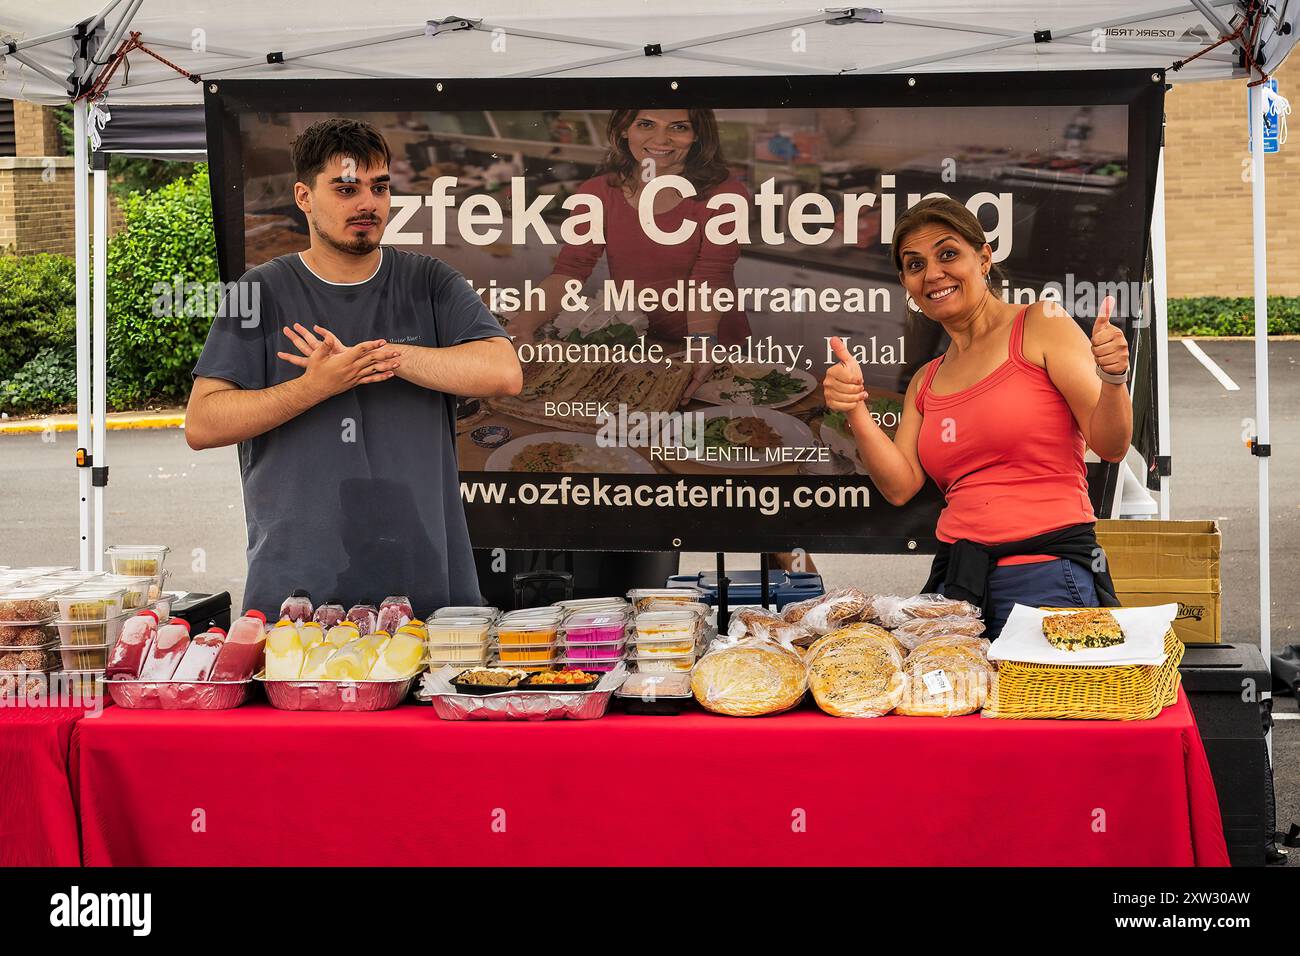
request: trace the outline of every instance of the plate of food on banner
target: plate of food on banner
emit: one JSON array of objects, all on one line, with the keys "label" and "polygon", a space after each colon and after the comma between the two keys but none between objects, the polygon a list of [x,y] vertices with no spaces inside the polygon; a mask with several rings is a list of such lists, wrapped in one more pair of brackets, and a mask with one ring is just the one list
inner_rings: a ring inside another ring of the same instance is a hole
[{"label": "plate of food on banner", "polygon": [[730,404],[687,412],[693,418],[690,429],[684,423],[674,447],[665,449],[665,465],[676,471],[720,470],[725,471],[792,471],[799,462],[817,455],[819,445],[808,425],[791,415],[767,407],[742,404]]},{"label": "plate of food on banner", "polygon": [[549,431],[523,436],[510,441],[493,451],[485,463],[485,470],[495,472],[612,474],[656,474],[655,468],[632,447],[602,447],[594,434],[565,431]]},{"label": "plate of food on banner", "polygon": [[[819,427],[820,440],[833,452],[851,462],[856,473],[866,475],[867,471],[860,459],[856,443],[845,414],[828,410],[822,417]],[[868,406],[875,420],[892,440],[895,435],[902,416],[902,396],[895,393],[878,393],[868,396]]]}]

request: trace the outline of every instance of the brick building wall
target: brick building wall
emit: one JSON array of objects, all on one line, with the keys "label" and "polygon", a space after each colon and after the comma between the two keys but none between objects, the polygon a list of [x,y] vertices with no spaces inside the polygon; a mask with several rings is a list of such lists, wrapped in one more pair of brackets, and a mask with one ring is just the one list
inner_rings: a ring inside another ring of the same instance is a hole
[{"label": "brick building wall", "polygon": [[[1252,226],[1246,94],[1242,79],[1176,85],[1166,97],[1166,204],[1168,288],[1170,296],[1253,296]],[[1300,141],[1300,137],[1265,157],[1265,187],[1267,200],[1268,284],[1271,295],[1300,295],[1300,217],[1294,213],[1300,201]],[[1281,93],[1297,105],[1291,124],[1300,130],[1300,55],[1292,55],[1276,75]]]},{"label": "brick building wall", "polygon": [[[15,156],[0,156],[0,254],[54,253],[74,256],[74,218],[75,195],[72,173],[73,159],[64,154],[55,110],[22,101],[14,101]],[[109,196],[109,234],[117,232],[123,226],[123,217],[117,202]],[[92,194],[90,220],[93,226],[93,198]]]}]

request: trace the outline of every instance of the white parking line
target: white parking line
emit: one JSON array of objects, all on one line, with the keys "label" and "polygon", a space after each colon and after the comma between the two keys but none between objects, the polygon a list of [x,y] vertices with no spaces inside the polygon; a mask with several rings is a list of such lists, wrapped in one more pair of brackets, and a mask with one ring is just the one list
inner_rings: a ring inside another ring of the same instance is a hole
[{"label": "white parking line", "polygon": [[1239,390],[1239,386],[1202,350],[1196,342],[1187,338],[1181,340],[1188,350],[1220,383],[1226,390],[1231,391]]},{"label": "white parking line", "polygon": [[1300,713],[1283,712],[1281,713],[1274,713],[1272,716],[1274,720],[1300,720]]}]

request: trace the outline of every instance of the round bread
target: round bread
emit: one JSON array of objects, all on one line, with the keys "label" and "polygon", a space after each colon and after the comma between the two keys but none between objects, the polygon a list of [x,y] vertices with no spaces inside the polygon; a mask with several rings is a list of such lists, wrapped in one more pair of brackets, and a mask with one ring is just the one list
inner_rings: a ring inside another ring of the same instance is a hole
[{"label": "round bread", "polygon": [[894,636],[906,647],[913,648],[931,638],[964,635],[962,636],[978,637],[985,632],[986,626],[979,618],[949,615],[935,618],[915,618],[905,622],[893,629]]},{"label": "round bread", "polygon": [[[972,713],[984,707],[994,673],[994,667],[977,652],[969,648],[956,647],[952,648],[936,648],[930,651],[919,650],[910,655],[904,666],[903,678],[904,682],[903,695],[896,711],[899,715],[948,717]],[[925,675],[937,671],[943,671],[952,689],[935,691],[925,682]]]},{"label": "round bread", "polygon": [[772,643],[753,641],[711,652],[700,659],[692,673],[691,686],[695,698],[709,711],[732,716],[758,716],[777,713],[793,708],[801,701],[807,684],[806,670],[799,655]]},{"label": "round bread", "polygon": [[823,711],[835,716],[850,717],[873,717],[887,714],[896,707],[903,695],[903,676],[900,669],[901,655],[891,636],[841,631],[826,635],[809,649],[808,659],[809,685],[816,701]]}]

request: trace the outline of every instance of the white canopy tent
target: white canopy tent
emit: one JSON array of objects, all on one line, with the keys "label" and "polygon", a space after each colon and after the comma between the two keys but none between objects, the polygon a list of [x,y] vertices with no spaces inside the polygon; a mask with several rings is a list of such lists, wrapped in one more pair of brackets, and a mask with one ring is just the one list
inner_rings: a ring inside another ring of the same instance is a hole
[{"label": "white canopy tent", "polygon": [[[1252,84],[1276,69],[1296,42],[1300,0],[924,0],[854,8],[822,8],[797,0],[589,0],[462,2],[442,10],[408,0],[389,0],[343,18],[319,2],[228,0],[216,6],[184,0],[49,0],[0,14],[0,96],[56,106],[76,98],[76,205],[78,445],[90,449],[95,469],[81,468],[81,565],[102,567],[103,524],[105,325],[104,269],[97,270],[91,297],[86,134],[104,119],[88,102],[92,93],[108,106],[201,104],[204,81],[222,79],[423,77],[451,82],[457,77],[663,77],[667,82],[686,76],[892,73],[898,75],[1003,71],[1037,72],[1066,70],[1161,69],[1171,82],[1234,78]],[[1266,662],[1271,649],[1268,468],[1269,430],[1263,152],[1255,149],[1253,174],[1257,437],[1252,449],[1259,457],[1260,644]],[[1152,221],[1159,455],[1167,463],[1170,449],[1162,159]],[[100,161],[94,167],[95,263],[104,262],[107,172]],[[1260,143],[1267,92],[1251,85],[1253,142]],[[1169,517],[1169,475],[1162,473],[1158,513]],[[138,47],[114,62],[138,33]]]}]

